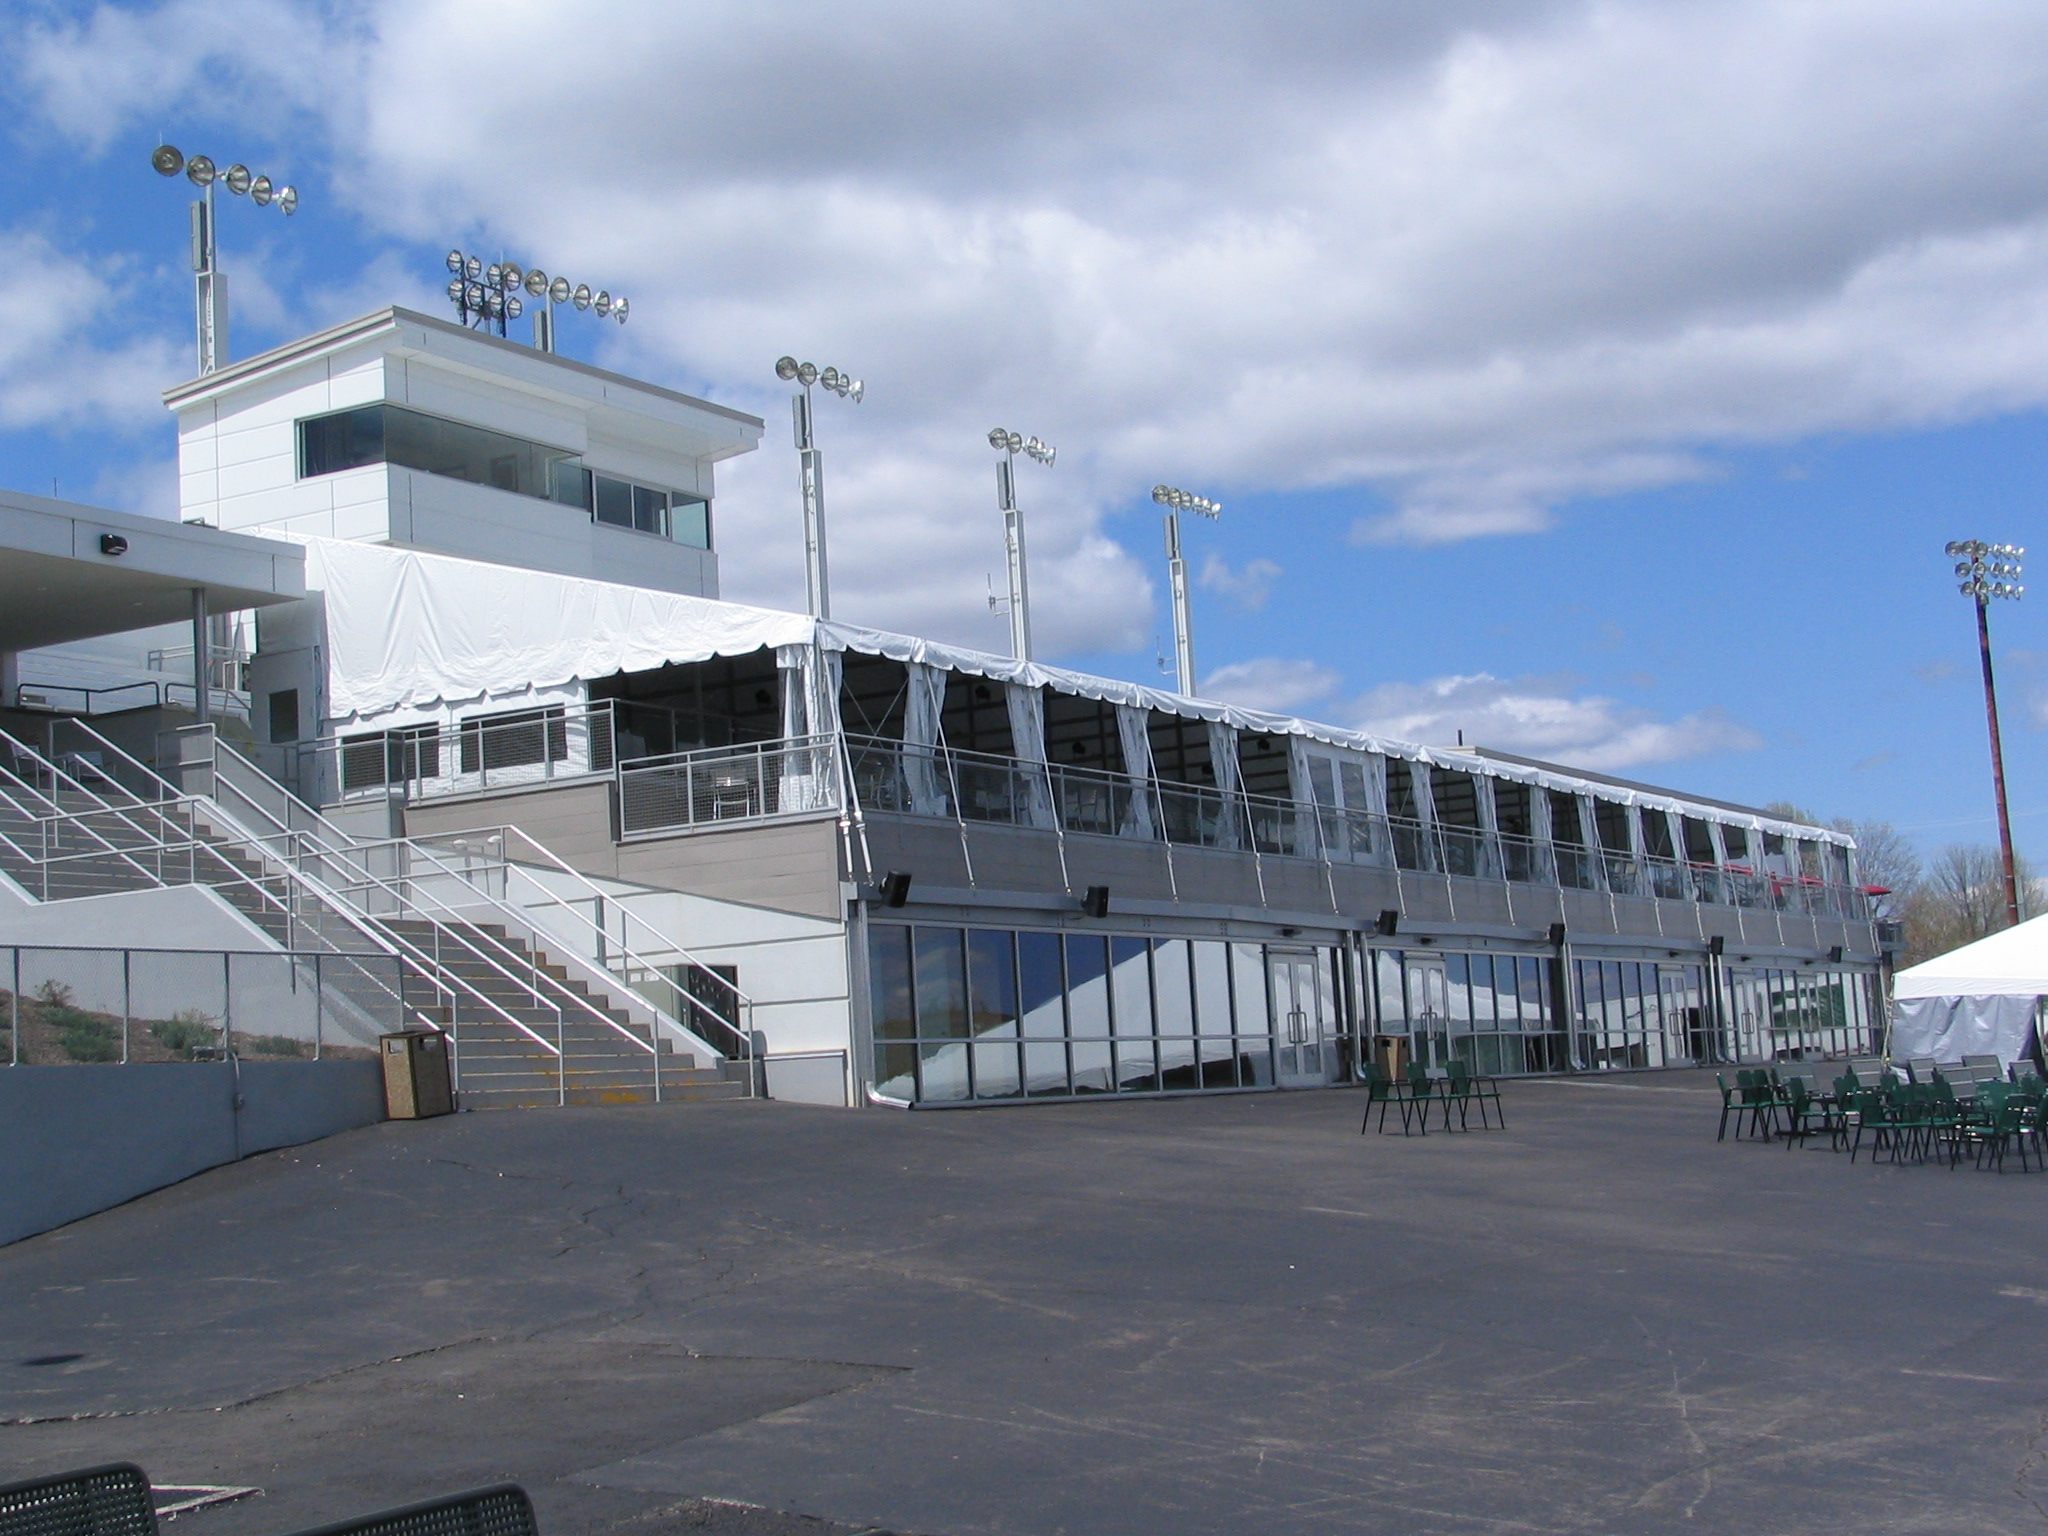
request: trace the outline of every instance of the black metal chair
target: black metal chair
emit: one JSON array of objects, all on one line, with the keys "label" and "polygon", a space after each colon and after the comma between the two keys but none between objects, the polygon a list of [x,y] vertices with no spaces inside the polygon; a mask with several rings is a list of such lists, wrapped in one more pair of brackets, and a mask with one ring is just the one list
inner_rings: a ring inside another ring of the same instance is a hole
[{"label": "black metal chair", "polygon": [[159,1536],[152,1491],[147,1475],[134,1465],[119,1462],[0,1486],[0,1536]]}]

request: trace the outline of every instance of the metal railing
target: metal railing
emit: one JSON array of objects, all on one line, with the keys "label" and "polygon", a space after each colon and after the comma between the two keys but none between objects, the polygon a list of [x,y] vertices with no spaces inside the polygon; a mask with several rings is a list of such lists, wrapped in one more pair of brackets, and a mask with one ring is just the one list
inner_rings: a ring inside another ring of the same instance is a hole
[{"label": "metal railing", "polygon": [[[98,688],[70,685],[25,683],[15,686],[13,706],[26,711],[48,711],[92,717],[154,707],[172,707],[192,711],[197,697],[196,684],[141,680],[131,683]],[[248,694],[228,688],[214,687],[208,690],[209,711],[216,717],[249,718]]]},{"label": "metal railing", "polygon": [[[661,1005],[659,985],[637,981],[660,968],[580,914],[505,852],[509,838],[553,871],[554,880],[584,886],[591,898],[603,893],[518,828],[499,829],[499,857],[480,861],[456,842],[483,844],[491,834],[468,834],[464,838],[355,840],[216,739],[211,762],[215,795],[251,836],[287,862],[318,874],[322,885],[388,930],[393,917],[410,917],[433,924],[437,942],[443,928],[455,928],[502,975],[517,972],[536,997],[609,1030],[652,1057],[657,1098],[661,1036],[713,1057],[752,1057],[752,1035],[742,1010],[727,1018],[699,1004],[682,1014]],[[644,1007],[646,1035],[621,1022],[539,962],[543,950],[594,991]],[[714,975],[671,941],[660,941],[686,970]],[[681,1019],[708,1020],[725,1036],[725,1050]],[[496,924],[519,936],[523,950],[492,931]],[[535,923],[533,913],[547,910],[553,923]]]},{"label": "metal railing", "polygon": [[1459,877],[1866,921],[1869,905],[1862,891],[1806,876],[1760,874],[1740,867],[1697,864],[1337,807],[1131,777],[1101,770],[1009,758],[878,738],[848,736],[847,748],[853,799],[860,809],[1164,841],[1168,844],[1302,857]]},{"label": "metal railing", "polygon": [[[458,1070],[464,1025],[479,1023],[508,1027],[550,1057],[562,1057],[562,1010],[535,996],[535,1006],[554,1015],[552,1041],[461,970],[464,957],[479,958],[467,937],[434,926],[425,945],[351,907],[297,864],[282,858],[240,827],[206,828],[211,802],[184,794],[82,721],[64,722],[82,744],[57,758],[41,758],[1,732],[0,745],[16,763],[31,766],[53,794],[65,793],[93,807],[83,812],[54,812],[44,819],[114,827],[122,835],[119,844],[97,832],[103,846],[89,851],[97,875],[114,875],[114,889],[189,884],[211,887],[288,949],[306,943],[343,951],[333,932],[402,959],[400,1004],[412,1022],[449,1031],[456,1040]],[[60,763],[85,761],[89,753],[97,789],[70,774]],[[485,968],[518,987],[517,970],[486,954]],[[46,899],[86,893],[45,880]],[[22,852],[18,825],[8,841],[8,851]]]},{"label": "metal railing", "polygon": [[376,953],[171,950],[74,946],[0,945],[0,1066],[73,1065],[265,1060],[376,1059],[379,1037],[407,1023],[400,998],[403,984],[398,957]]},{"label": "metal railing", "polygon": [[838,810],[840,802],[836,739],[821,735],[739,746],[702,749],[624,764],[617,770],[620,831],[624,838],[717,824]]},{"label": "metal railing", "polygon": [[755,1002],[732,982],[631,909],[628,897],[608,892],[516,826],[504,826],[409,840],[413,846],[433,851],[468,884],[514,906],[580,956],[627,985],[660,1014],[679,1021],[734,1060],[752,1060],[759,1054],[752,1022]]}]

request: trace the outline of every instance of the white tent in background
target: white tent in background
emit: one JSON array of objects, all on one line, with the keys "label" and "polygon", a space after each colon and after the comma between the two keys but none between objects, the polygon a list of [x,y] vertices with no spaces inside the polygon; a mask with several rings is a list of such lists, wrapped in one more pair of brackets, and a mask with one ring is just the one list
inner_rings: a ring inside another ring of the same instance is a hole
[{"label": "white tent in background", "polygon": [[1894,1059],[1930,1057],[1949,1062],[1968,1054],[1995,1054],[2006,1064],[2027,1053],[2033,1041],[2039,1000],[2048,996],[2048,916],[2037,917],[1897,973],[1894,985],[1894,1019],[1890,1051]]}]

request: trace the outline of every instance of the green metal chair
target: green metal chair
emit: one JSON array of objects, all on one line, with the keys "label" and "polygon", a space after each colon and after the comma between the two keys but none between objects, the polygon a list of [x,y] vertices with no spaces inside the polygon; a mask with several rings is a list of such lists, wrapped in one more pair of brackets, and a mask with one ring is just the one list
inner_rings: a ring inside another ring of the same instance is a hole
[{"label": "green metal chair", "polygon": [[1431,1105],[1441,1103],[1443,1109],[1445,1130],[1449,1129],[1450,1102],[1447,1093],[1448,1082],[1432,1079],[1426,1066],[1418,1062],[1410,1062],[1406,1068],[1407,1092],[1400,1102],[1404,1136],[1408,1134],[1411,1114],[1425,1136],[1428,1131],[1428,1122]]},{"label": "green metal chair", "polygon": [[1498,1084],[1491,1076],[1475,1073],[1464,1061],[1454,1060],[1448,1066],[1451,1093],[1458,1098],[1462,1118],[1467,1105],[1476,1103],[1482,1112],[1482,1128],[1493,1128],[1488,1116],[1487,1103],[1493,1104],[1493,1113],[1499,1117],[1499,1128],[1505,1129],[1505,1118]]},{"label": "green metal chair", "polygon": [[1378,1131],[1384,1133],[1386,1113],[1389,1106],[1402,1104],[1408,1092],[1406,1081],[1396,1081],[1378,1062],[1369,1062],[1364,1069],[1368,1097],[1365,1114],[1361,1123],[1361,1136],[1371,1123],[1374,1107],[1379,1109]]}]

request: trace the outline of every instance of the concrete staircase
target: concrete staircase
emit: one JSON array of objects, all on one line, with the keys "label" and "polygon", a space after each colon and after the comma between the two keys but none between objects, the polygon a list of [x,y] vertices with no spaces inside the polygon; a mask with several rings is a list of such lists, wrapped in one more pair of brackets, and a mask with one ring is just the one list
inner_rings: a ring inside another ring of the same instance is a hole
[{"label": "concrete staircase", "polygon": [[[655,1102],[655,1073],[659,1071],[661,1101],[744,1097],[746,1084],[674,1051],[673,1045],[603,1001],[568,970],[497,924],[435,924],[413,918],[386,924],[427,955],[452,938],[470,947],[467,953],[443,954],[439,971],[457,977],[561,1051],[560,1064],[525,1033],[495,1017],[461,1018],[461,1004],[433,1004],[421,1010],[428,1020],[453,1032],[462,1103],[470,1108]],[[507,955],[515,955],[550,984],[522,986]],[[559,990],[581,1001],[581,1009],[550,1006],[545,999]],[[477,958],[487,951],[496,964]]]}]

